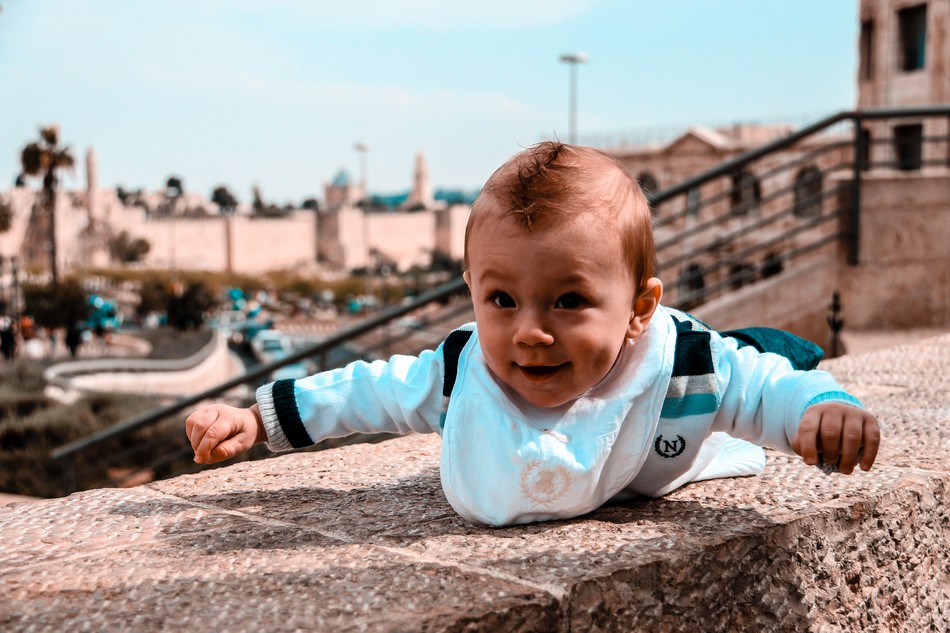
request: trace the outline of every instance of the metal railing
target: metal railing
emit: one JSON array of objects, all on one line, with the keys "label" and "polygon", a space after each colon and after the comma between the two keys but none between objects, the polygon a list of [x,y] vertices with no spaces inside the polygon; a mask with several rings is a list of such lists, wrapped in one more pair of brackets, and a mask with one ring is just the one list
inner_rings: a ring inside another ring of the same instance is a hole
[{"label": "metal railing", "polygon": [[[307,359],[316,359],[318,371],[342,365],[359,358],[371,359],[376,357],[376,350],[385,355],[396,349],[408,354],[426,346],[426,342],[412,343],[419,338],[420,329],[416,327],[394,327],[392,322],[438,303],[448,303],[446,308],[419,316],[419,323],[427,327],[464,321],[470,312],[470,301],[451,303],[453,298],[468,292],[462,278],[456,278],[413,299],[391,307],[328,336],[319,342],[303,347],[278,361],[249,368],[247,372],[211,388],[150,411],[55,449],[51,453],[52,458],[61,464],[64,495],[78,490],[77,483],[90,481],[89,473],[100,473],[96,483],[111,483],[103,474],[108,465],[120,463],[138,453],[152,456],[125,472],[119,479],[111,482],[119,484],[135,478],[138,473],[175,463],[182,464],[173,474],[194,470],[186,458],[192,452],[184,437],[182,421],[169,418],[204,401],[217,398],[223,400],[236,388],[266,380],[278,368]],[[169,430],[159,430],[126,448],[108,452],[108,464],[98,462],[88,464],[82,462],[83,454],[108,442],[117,442],[147,428],[151,429],[163,421],[171,421]],[[356,340],[369,336],[366,345],[355,345]],[[162,446],[172,447],[168,450],[160,450]]]},{"label": "metal railing", "polygon": [[[950,165],[950,150],[940,152],[941,143],[950,149],[950,139],[944,136],[921,137],[921,143],[939,148],[916,163],[903,155],[889,158],[882,150],[895,144],[891,137],[862,134],[866,123],[880,120],[950,118],[950,105],[898,110],[848,111],[829,116],[788,136],[738,156],[657,193],[650,201],[654,210],[658,270],[666,285],[665,304],[688,309],[751,282],[780,273],[789,264],[844,245],[849,263],[857,263],[862,175],[869,169],[944,166]],[[155,454],[146,464],[135,464],[140,471],[171,463],[189,464],[190,448],[185,441],[182,420],[170,418],[203,401],[224,398],[233,389],[265,379],[277,368],[306,359],[315,359],[321,371],[353,360],[398,352],[412,353],[439,342],[419,339],[420,330],[396,325],[397,320],[468,292],[460,277],[407,302],[387,309],[273,363],[252,368],[247,373],[54,450],[51,456],[62,464],[64,493],[75,491],[80,474],[104,471],[105,463],[80,463],[89,451],[168,421],[169,429],[125,450],[108,454],[109,464],[129,457],[136,448]],[[429,326],[452,322],[453,326],[471,317],[470,300],[418,318]],[[169,475],[201,468],[193,465],[181,466]]]},{"label": "metal railing", "polygon": [[869,169],[911,170],[950,166],[950,137],[945,133],[899,139],[890,128],[902,122],[939,121],[946,131],[950,105],[902,109],[883,109],[841,112],[822,119],[787,136],[737,156],[652,195],[658,272],[665,285],[664,303],[687,310],[750,283],[782,272],[791,264],[825,253],[837,253],[843,246],[848,263],[858,263],[861,180]]}]

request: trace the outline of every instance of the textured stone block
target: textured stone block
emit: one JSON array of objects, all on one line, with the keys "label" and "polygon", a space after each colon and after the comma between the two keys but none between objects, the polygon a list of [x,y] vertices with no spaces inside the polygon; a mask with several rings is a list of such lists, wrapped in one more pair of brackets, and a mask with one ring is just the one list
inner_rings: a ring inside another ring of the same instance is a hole
[{"label": "textured stone block", "polygon": [[950,334],[933,339],[823,363],[885,423],[885,444],[873,471],[852,476],[827,475],[795,458],[771,452],[763,476],[694,483],[661,499],[614,503],[574,520],[495,529],[469,524],[448,506],[439,484],[437,436],[415,436],[312,453],[298,453],[216,469],[130,489],[94,490],[59,499],[0,507],[0,631],[206,629],[367,631],[736,631],[896,631],[945,630],[950,619],[950,494],[950,387]]}]

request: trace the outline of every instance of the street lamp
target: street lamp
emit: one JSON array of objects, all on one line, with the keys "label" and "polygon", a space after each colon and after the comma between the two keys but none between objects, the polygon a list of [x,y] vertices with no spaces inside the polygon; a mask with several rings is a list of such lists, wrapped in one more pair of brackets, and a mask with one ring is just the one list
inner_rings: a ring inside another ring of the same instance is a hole
[{"label": "street lamp", "polygon": [[[360,159],[360,186],[362,190],[363,199],[362,216],[363,249],[364,261],[368,271],[370,264],[369,227],[369,215],[370,201],[368,192],[367,175],[367,154],[371,147],[367,142],[355,142],[354,149],[359,153]],[[364,279],[364,293],[367,293],[365,277]]]},{"label": "street lamp", "polygon": [[560,61],[569,65],[569,143],[576,144],[576,122],[577,100],[577,65],[587,61],[587,54],[579,51],[578,53],[564,54],[560,56]]},{"label": "street lamp", "polygon": [[3,255],[0,255],[0,316],[6,311],[6,291],[4,285],[4,265],[5,259]]}]

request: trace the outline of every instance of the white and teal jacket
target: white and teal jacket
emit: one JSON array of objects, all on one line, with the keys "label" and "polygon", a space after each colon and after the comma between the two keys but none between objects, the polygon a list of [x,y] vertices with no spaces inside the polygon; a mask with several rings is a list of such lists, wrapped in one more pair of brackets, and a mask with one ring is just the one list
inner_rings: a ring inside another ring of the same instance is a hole
[{"label": "white and teal jacket", "polygon": [[794,370],[786,356],[762,352],[734,338],[718,334],[684,313],[660,307],[642,336],[624,346],[613,368],[599,384],[574,401],[554,409],[540,409],[523,402],[493,377],[485,364],[474,323],[457,330],[436,350],[369,363],[361,361],[299,380],[282,380],[262,386],[256,393],[271,450],[301,448],[325,439],[357,433],[441,433],[441,480],[446,497],[455,510],[466,519],[494,526],[573,517],[592,511],[612,498],[637,494],[658,497],[694,480],[761,473],[765,460],[761,445],[794,455],[790,442],[807,407],[819,402],[832,400],[860,406],[827,372]]}]

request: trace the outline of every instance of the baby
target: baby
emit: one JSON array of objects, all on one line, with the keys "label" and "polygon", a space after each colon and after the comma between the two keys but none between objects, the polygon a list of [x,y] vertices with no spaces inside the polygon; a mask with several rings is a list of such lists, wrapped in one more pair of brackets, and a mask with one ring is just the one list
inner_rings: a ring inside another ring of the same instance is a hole
[{"label": "baby", "polygon": [[650,210],[641,189],[616,160],[591,148],[544,142],[514,156],[492,175],[472,208],[465,234],[465,280],[472,293],[476,322],[455,330],[437,350],[370,363],[360,361],[298,380],[280,380],[257,389],[257,403],[246,409],[217,404],[192,412],[185,424],[198,463],[220,462],[263,442],[278,452],[353,433],[437,432],[442,435],[441,480],[448,502],[466,519],[495,526],[576,517],[612,499],[638,495],[661,496],[691,481],[761,473],[766,462],[762,446],[801,456],[806,464],[837,463],[841,473],[871,469],[880,443],[879,423],[825,371],[796,369],[786,357],[711,330],[691,316],[661,305],[662,284],[655,274]]}]

